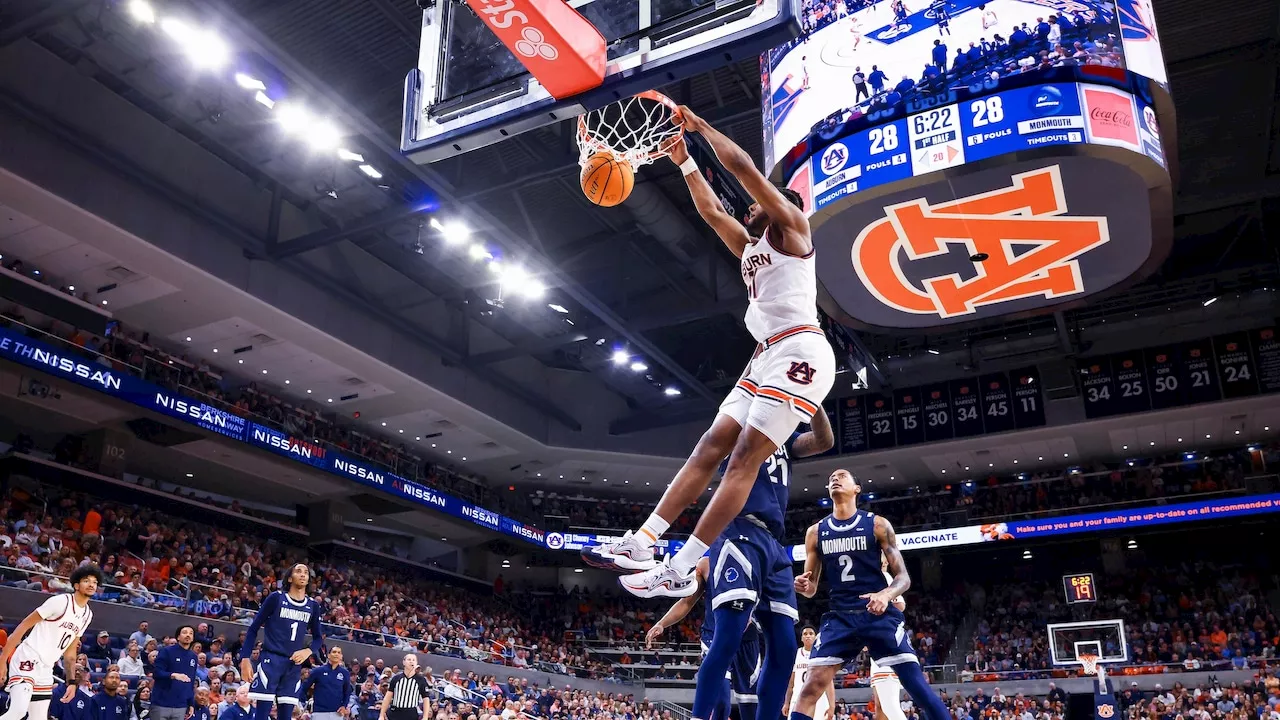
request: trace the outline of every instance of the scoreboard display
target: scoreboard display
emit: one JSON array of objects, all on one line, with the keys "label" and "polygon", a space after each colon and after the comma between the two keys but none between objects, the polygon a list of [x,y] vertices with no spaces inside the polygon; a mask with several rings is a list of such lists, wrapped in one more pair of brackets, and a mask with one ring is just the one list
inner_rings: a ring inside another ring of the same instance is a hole
[{"label": "scoreboard display", "polygon": [[[1089,135],[1084,111],[1091,106],[1083,98],[1098,95],[1096,102],[1118,102],[1127,107],[1127,114],[1145,124],[1149,106],[1124,91],[1069,83],[1048,83],[1006,90],[992,95],[933,108],[890,120],[832,143],[810,158],[808,172],[812,178],[811,200],[805,203],[812,213],[848,195],[913,177],[1040,147],[1083,144],[1102,141]],[[1144,143],[1138,127],[1131,138],[1120,144],[1142,151],[1162,166],[1166,163],[1157,143]]]},{"label": "scoreboard display", "polygon": [[1244,332],[1230,333],[1202,340],[1165,345],[1081,360],[1080,367],[1082,396],[1087,417],[1094,418],[1169,408],[1280,391],[1280,344],[1277,340],[1275,326]]},{"label": "scoreboard display", "polygon": [[1042,426],[1045,420],[1039,374],[1034,367],[1009,373],[994,373],[950,382],[896,389],[891,393],[868,393],[840,399],[835,402],[836,430],[840,454],[856,453]]},{"label": "scoreboard display", "polygon": [[1076,573],[1062,576],[1067,604],[1088,603],[1097,602],[1095,579],[1092,573]]}]

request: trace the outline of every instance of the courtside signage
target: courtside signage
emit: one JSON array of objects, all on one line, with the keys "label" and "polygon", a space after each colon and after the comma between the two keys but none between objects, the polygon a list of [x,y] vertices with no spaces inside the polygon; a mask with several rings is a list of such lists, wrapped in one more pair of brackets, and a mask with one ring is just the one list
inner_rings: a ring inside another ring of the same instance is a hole
[{"label": "courtside signage", "polygon": [[324,447],[248,420],[226,411],[168,391],[152,383],[117,371],[96,361],[59,350],[5,328],[0,328],[0,357],[107,394],[138,406],[262,449],[312,467],[403,498],[415,503],[540,546],[545,545],[545,534],[540,529],[456,498],[362,461],[347,457]]}]

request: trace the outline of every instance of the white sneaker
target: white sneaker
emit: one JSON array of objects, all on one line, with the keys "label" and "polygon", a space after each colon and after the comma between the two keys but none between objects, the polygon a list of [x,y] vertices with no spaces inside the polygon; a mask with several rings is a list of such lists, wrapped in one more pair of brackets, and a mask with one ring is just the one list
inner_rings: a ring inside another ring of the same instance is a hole
[{"label": "white sneaker", "polygon": [[619,583],[628,593],[641,598],[667,597],[678,598],[688,597],[697,591],[696,575],[692,571],[682,576],[669,564],[669,559],[645,572],[619,577]]},{"label": "white sneaker", "polygon": [[620,541],[583,548],[580,555],[588,565],[596,568],[624,572],[647,571],[657,566],[652,547],[643,547],[633,536],[632,531],[628,531]]}]

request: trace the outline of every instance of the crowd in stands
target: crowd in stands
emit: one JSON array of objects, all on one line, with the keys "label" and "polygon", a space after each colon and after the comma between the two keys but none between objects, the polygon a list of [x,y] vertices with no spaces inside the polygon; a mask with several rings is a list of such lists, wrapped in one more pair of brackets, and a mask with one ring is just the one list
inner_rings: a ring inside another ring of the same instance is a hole
[{"label": "crowd in stands", "polygon": [[[1099,577],[1098,602],[1075,605],[1066,604],[1061,580],[1038,582],[1018,581],[985,589],[984,609],[973,637],[973,651],[965,657],[967,670],[978,676],[989,673],[1011,673],[1015,678],[1019,671],[1046,670],[1053,666],[1045,624],[1086,620],[1123,619],[1129,655],[1133,662],[1191,669],[1249,668],[1250,658],[1275,658],[1280,647],[1280,626],[1266,603],[1263,580],[1254,571],[1224,566],[1219,562],[1189,560],[1173,566],[1129,568],[1126,572]],[[1113,646],[1104,652],[1119,651],[1119,636],[1098,635]]]},{"label": "crowd in stands", "polygon": [[[518,716],[544,720],[672,720],[671,714],[630,694],[593,692],[570,688],[542,687],[521,678],[464,673],[456,668],[437,675],[430,666],[420,668],[430,691],[422,709],[423,720],[512,720]],[[83,642],[76,666],[87,671],[92,685],[88,692],[99,690],[108,673],[117,673],[132,710],[128,720],[148,720],[154,676],[153,662],[158,648],[176,643],[176,637],[142,623],[128,638],[104,630],[93,632]],[[209,717],[214,720],[237,704],[246,709],[253,707],[232,651],[221,652],[220,641],[205,622],[197,626],[192,650],[197,653],[197,666],[193,680],[197,686],[196,703],[208,708]],[[346,701],[347,716],[352,720],[379,720],[380,706],[392,678],[402,668],[367,657],[352,656],[343,662],[351,674],[353,691]],[[65,685],[55,689],[51,717],[63,717]],[[311,713],[306,701],[295,709],[291,720],[309,720]],[[304,684],[311,669],[310,664],[301,671]],[[174,619],[174,630],[186,620]]]},{"label": "crowd in stands", "polygon": [[[893,30],[899,26],[912,33],[925,32],[937,24],[945,9],[954,24],[954,16],[966,13],[982,14],[983,34],[962,37],[940,32],[928,55],[921,55],[911,69],[885,66],[884,61],[897,58],[895,53],[870,54],[858,70],[862,75],[862,89],[854,94],[857,104],[835,112],[814,125],[812,132],[832,133],[840,124],[871,112],[887,110],[918,98],[976,84],[989,87],[1006,78],[1057,67],[1092,66],[1124,68],[1122,44],[1116,35],[1113,12],[1108,4],[1081,3],[1067,12],[1049,13],[1033,22],[1015,22],[1005,26],[994,9],[982,5],[960,8],[950,0],[915,1],[910,8],[897,0],[886,5],[895,9],[893,20],[882,30],[895,40],[902,37]],[[797,47],[815,57],[821,55],[820,48],[803,49],[814,33],[849,16],[877,5],[876,0],[807,0],[802,5],[801,17],[803,32],[799,38],[770,52],[770,66],[776,68],[784,56]],[[860,30],[874,38],[874,32],[882,29],[864,19]],[[833,42],[852,43],[855,39],[842,33]]]},{"label": "crowd in stands", "polygon": [[[177,609],[212,618],[245,621],[276,584],[283,569],[307,559],[305,550],[262,538],[230,533],[217,527],[134,506],[127,506],[41,486],[42,495],[15,488],[0,504],[0,551],[5,555],[0,580],[10,585],[53,592],[62,589],[56,574],[66,575],[82,562],[98,562],[110,580],[104,598],[158,609]],[[611,675],[609,664],[586,653],[581,639],[625,640],[643,637],[655,609],[633,599],[574,591],[521,592],[517,605],[505,598],[516,590],[510,585],[491,597],[361,565],[335,562],[316,567],[312,591],[325,610],[326,633],[332,638],[590,677]],[[235,646],[236,639],[221,637],[217,651]]]}]

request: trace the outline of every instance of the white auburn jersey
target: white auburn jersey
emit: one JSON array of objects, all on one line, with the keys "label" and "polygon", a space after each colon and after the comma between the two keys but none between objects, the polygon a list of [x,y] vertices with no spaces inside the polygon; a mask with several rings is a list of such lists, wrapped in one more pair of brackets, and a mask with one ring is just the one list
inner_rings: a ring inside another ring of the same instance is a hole
[{"label": "white auburn jersey", "polygon": [[[792,695],[789,701],[789,707],[794,707],[799,699],[801,691],[808,679],[810,671],[809,664],[810,652],[802,646],[797,651],[793,669],[794,673]],[[813,720],[825,720],[829,704],[825,692],[817,700],[813,716]]]},{"label": "white auburn jersey", "polygon": [[[77,608],[73,594],[67,593],[49,598],[35,610],[43,620],[36,623],[14,654],[10,665],[20,659],[35,660],[44,667],[52,668],[63,655],[68,647],[82,636],[91,623],[93,614],[87,603],[83,608]],[[11,669],[9,675],[20,674]]]},{"label": "white auburn jersey", "polygon": [[747,288],[749,303],[745,317],[746,326],[757,342],[764,344],[772,335],[799,326],[818,326],[815,264],[813,251],[805,256],[790,255],[779,250],[769,238],[772,233],[768,230],[763,238],[754,239],[745,246],[740,263],[741,273]]}]

